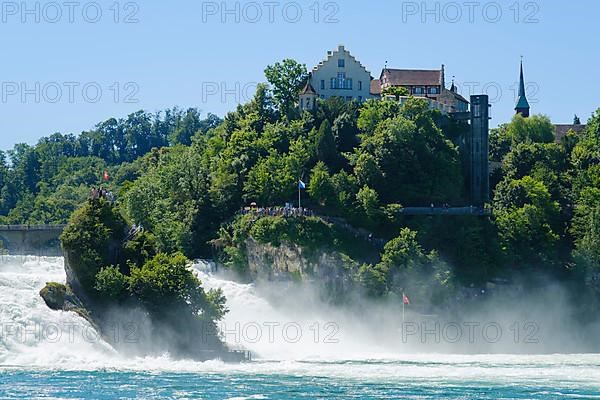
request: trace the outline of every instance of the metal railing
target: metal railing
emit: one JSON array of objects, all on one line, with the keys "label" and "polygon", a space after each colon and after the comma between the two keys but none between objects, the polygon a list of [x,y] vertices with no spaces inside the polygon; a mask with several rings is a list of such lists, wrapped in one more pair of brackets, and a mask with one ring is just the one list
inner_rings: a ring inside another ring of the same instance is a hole
[{"label": "metal railing", "polygon": [[62,231],[67,226],[63,224],[57,224],[55,225],[0,225],[0,231],[48,231],[52,230],[53,231],[58,230]]}]

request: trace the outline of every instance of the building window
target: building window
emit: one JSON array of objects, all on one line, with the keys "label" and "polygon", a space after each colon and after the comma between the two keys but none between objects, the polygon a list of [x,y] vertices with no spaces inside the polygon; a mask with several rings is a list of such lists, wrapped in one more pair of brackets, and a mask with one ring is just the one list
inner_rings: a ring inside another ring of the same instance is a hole
[{"label": "building window", "polygon": [[414,90],[414,94],[419,95],[423,94],[423,88],[421,87],[415,87]]},{"label": "building window", "polygon": [[338,67],[341,68],[345,68],[345,59],[338,59]]},{"label": "building window", "polygon": [[304,109],[304,99],[301,99],[300,102],[300,108],[303,109]]},{"label": "building window", "polygon": [[361,91],[362,91],[362,81],[359,81],[358,84],[358,90]]},{"label": "building window", "polygon": [[439,94],[439,91],[437,87],[430,87],[429,90],[429,94],[433,94],[434,95]]},{"label": "building window", "polygon": [[331,88],[334,89],[342,89],[351,90],[353,86],[353,80],[350,78],[346,78],[346,74],[342,72],[338,73],[337,78],[331,78]]},{"label": "building window", "polygon": [[321,90],[324,90],[325,88],[325,80],[321,80]]}]

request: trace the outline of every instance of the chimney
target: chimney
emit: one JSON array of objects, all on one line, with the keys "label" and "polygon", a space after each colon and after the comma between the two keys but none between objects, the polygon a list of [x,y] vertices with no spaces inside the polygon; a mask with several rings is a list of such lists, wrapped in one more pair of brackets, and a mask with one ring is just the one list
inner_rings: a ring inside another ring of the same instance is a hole
[{"label": "chimney", "polygon": [[445,83],[445,66],[446,65],[442,64],[441,69],[441,88],[442,90],[446,88]]}]

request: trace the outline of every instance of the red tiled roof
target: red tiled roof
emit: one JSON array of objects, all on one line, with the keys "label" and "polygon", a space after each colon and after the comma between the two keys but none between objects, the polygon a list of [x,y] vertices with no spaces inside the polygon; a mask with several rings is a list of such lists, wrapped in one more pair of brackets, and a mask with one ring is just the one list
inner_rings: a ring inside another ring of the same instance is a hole
[{"label": "red tiled roof", "polygon": [[443,80],[442,76],[443,74],[442,70],[415,70],[393,69],[383,69],[381,76],[386,76],[387,82],[393,86],[432,86],[441,85]]}]

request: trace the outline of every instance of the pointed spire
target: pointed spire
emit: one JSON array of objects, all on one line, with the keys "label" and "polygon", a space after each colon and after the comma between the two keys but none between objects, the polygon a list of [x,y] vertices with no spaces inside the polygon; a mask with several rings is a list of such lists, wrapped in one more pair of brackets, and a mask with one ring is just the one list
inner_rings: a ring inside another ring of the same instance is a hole
[{"label": "pointed spire", "polygon": [[309,73],[308,76],[306,84],[302,90],[301,93],[301,95],[308,94],[312,94],[316,95],[317,94],[314,88],[311,83],[312,75],[312,73]]},{"label": "pointed spire", "polygon": [[455,85],[455,76],[453,76],[452,79],[452,84],[450,90],[451,91],[456,93],[457,91],[457,89]]},{"label": "pointed spire", "polygon": [[528,101],[526,97],[526,93],[524,76],[523,67],[523,57],[521,57],[520,75],[519,90],[518,98],[515,110],[517,114],[521,114],[525,118],[529,117],[530,113],[530,106]]}]

